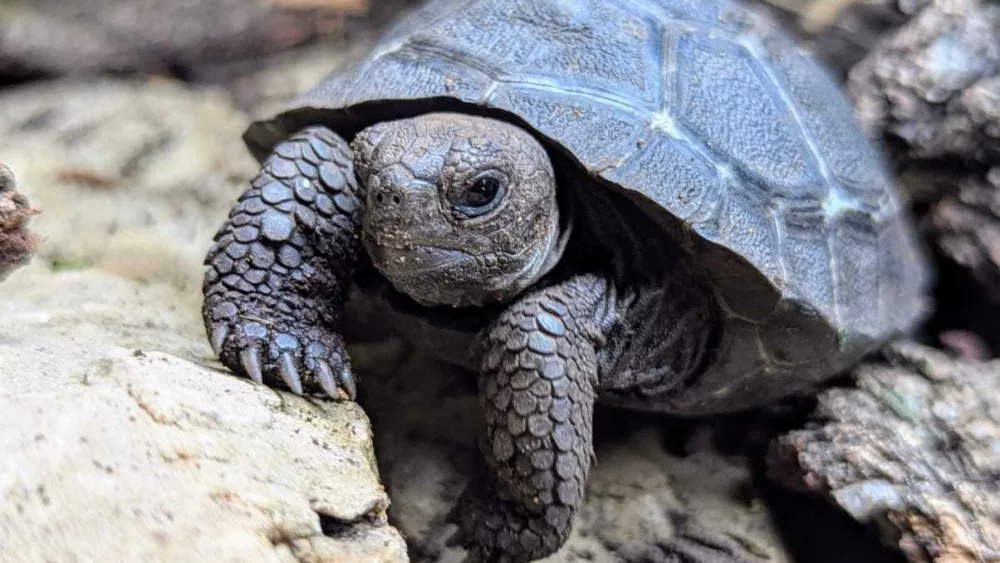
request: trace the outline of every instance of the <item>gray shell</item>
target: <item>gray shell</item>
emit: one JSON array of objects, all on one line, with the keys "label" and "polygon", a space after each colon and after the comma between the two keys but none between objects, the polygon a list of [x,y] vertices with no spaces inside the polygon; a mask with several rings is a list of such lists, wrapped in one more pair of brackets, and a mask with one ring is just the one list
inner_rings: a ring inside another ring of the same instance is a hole
[{"label": "gray shell", "polygon": [[702,0],[432,0],[351,67],[338,70],[276,117],[253,124],[244,139],[259,158],[284,137],[309,124],[323,121],[348,136],[375,121],[468,104],[488,109],[528,127],[554,147],[567,151],[600,185],[618,189],[641,202],[711,281],[727,321],[714,365],[685,394],[649,407],[680,412],[709,412],[755,405],[805,388],[844,369],[889,338],[912,329],[927,309],[928,268],[882,161],[865,140],[837,84],[768,19],[733,2]]}]

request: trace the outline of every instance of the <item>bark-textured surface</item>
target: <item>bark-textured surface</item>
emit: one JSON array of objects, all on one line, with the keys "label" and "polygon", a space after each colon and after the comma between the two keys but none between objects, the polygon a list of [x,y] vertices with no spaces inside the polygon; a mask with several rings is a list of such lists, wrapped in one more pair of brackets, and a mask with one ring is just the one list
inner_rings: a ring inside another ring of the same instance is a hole
[{"label": "bark-textured surface", "polygon": [[7,278],[13,270],[28,263],[37,248],[38,242],[37,237],[27,229],[30,217],[38,212],[29,205],[27,197],[17,191],[14,172],[6,165],[0,162],[0,282]]},{"label": "bark-textured surface", "polygon": [[938,247],[943,254],[969,271],[994,301],[1000,302],[1000,162],[984,175],[971,175],[958,179],[954,188],[937,202],[924,224],[933,233]]},{"label": "bark-textured surface", "polygon": [[980,363],[965,362],[913,343],[899,343],[886,350],[887,363],[870,363],[856,369],[857,388],[836,388],[822,393],[812,423],[779,439],[772,448],[770,459],[771,475],[786,484],[824,494],[856,519],[879,527],[884,541],[901,549],[910,561],[946,563],[1000,561],[1000,361]]},{"label": "bark-textured surface", "polygon": [[884,41],[851,71],[848,86],[863,124],[872,135],[894,138],[906,144],[905,157],[922,159],[951,157],[988,162],[1000,157],[1000,45],[997,34],[1000,27],[1000,3],[984,0],[935,0]]}]

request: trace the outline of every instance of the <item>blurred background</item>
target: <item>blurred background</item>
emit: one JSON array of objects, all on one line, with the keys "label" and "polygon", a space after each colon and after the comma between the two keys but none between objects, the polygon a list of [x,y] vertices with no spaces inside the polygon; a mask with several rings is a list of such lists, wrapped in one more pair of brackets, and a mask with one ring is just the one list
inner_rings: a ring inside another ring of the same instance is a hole
[{"label": "blurred background", "polygon": [[[896,351],[911,367],[863,371],[860,396],[834,394],[821,400],[817,416],[807,418],[816,403],[784,405],[771,411],[705,422],[674,421],[664,437],[662,420],[615,418],[599,438],[599,467],[579,529],[558,561],[748,561],[707,558],[696,524],[716,531],[768,562],[1000,561],[1000,459],[1000,408],[963,401],[1000,392],[1000,365],[982,362],[1000,353],[1000,133],[1000,3],[984,0],[759,0],[752,3],[779,20],[841,80],[869,137],[883,147],[938,270],[937,306],[920,339],[937,348]],[[0,313],[7,312],[6,333],[26,336],[6,350],[0,333],[0,365],[34,377],[35,360],[50,366],[81,364],[108,342],[130,349],[162,351],[215,370],[199,317],[202,261],[210,240],[257,167],[239,138],[252,117],[267,114],[370,45],[384,26],[417,4],[417,0],[0,0],[0,160],[15,171],[18,188],[38,212],[29,223],[41,242],[34,262],[0,286]],[[375,450],[393,505],[390,521],[407,536],[413,561],[459,561],[459,553],[445,548],[443,516],[463,482],[461,460],[471,446],[477,421],[474,397],[459,376],[397,343],[355,351],[359,368],[371,374],[363,403],[376,428]],[[768,443],[796,427],[813,429],[785,440],[786,452],[834,451],[847,442],[858,448],[764,479]],[[860,427],[912,439],[913,450],[883,451],[886,440],[859,441]],[[926,381],[958,382],[935,411],[924,403]],[[921,493],[911,497],[877,484],[886,481],[903,488],[918,482]],[[44,319],[61,333],[32,340]],[[883,405],[860,419],[846,405]],[[959,403],[980,414],[947,418]],[[99,327],[92,340],[80,336],[83,325]],[[0,248],[3,244],[4,208],[0,204]],[[961,378],[985,386],[969,392]],[[340,523],[323,532],[337,538]]]}]

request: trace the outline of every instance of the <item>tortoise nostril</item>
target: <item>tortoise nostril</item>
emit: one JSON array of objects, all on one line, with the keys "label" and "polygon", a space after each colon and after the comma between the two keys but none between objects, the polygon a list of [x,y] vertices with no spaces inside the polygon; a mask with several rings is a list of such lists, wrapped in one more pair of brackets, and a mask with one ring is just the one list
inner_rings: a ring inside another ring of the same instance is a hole
[{"label": "tortoise nostril", "polygon": [[379,204],[388,203],[395,205],[400,205],[402,202],[402,196],[394,192],[393,194],[391,190],[387,192],[382,192],[376,193],[374,197],[375,201]]}]

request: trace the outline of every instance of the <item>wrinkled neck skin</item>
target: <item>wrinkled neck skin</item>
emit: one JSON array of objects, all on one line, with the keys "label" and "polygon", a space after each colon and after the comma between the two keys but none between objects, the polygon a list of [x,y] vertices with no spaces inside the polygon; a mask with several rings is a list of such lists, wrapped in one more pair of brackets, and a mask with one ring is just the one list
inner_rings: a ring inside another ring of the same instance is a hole
[{"label": "wrinkled neck skin", "polygon": [[530,134],[506,122],[461,114],[439,113],[377,124],[360,132],[352,143],[359,180],[366,188],[362,241],[374,265],[396,290],[424,306],[480,306],[511,301],[554,269],[562,257],[572,230],[572,221],[560,216],[553,168],[543,147]]},{"label": "wrinkled neck skin", "polygon": [[536,284],[539,280],[552,271],[559,262],[563,255],[572,230],[572,222],[567,222],[561,229],[560,224],[560,214],[558,206],[554,203],[553,210],[548,219],[546,233],[540,244],[526,250],[522,269],[505,276],[493,278],[481,299],[470,304],[479,305],[492,301],[508,301],[520,294],[526,289]]}]

